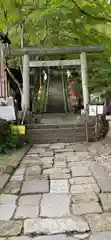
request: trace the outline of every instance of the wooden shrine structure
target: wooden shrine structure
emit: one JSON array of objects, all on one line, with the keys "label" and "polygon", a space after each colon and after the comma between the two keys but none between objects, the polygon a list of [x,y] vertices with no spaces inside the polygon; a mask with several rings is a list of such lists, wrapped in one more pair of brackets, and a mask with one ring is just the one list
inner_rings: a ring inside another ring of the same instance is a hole
[{"label": "wooden shrine structure", "polygon": [[[81,70],[82,87],[83,97],[84,109],[86,109],[87,105],[89,102],[88,82],[88,72],[87,57],[87,53],[100,53],[104,52],[104,47],[102,46],[73,46],[75,47],[59,48],[40,48],[28,47],[20,49],[10,49],[8,48],[4,49],[6,57],[7,56],[23,56],[23,84],[22,103],[22,108],[27,107],[25,108],[29,109],[30,95],[29,91],[30,89],[30,80],[29,71],[30,67],[32,68],[43,67],[62,66],[80,66]],[[30,56],[40,56],[65,55],[67,54],[79,54],[80,58],[76,60],[62,60],[52,61],[30,61]]]}]

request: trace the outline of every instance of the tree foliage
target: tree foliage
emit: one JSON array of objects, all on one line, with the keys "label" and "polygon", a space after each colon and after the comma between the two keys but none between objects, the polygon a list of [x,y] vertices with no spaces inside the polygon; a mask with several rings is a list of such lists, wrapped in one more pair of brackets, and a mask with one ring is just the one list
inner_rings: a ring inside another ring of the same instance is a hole
[{"label": "tree foliage", "polygon": [[[101,56],[96,56],[89,57],[90,85],[91,90],[95,88],[97,89],[102,86],[105,88],[111,86],[110,79],[110,64],[108,60],[106,61],[111,54],[111,4],[108,3],[108,0],[42,0],[0,0],[0,30],[8,33],[11,39],[12,43],[12,47],[21,47],[29,45],[50,47],[57,46],[61,47],[65,46],[84,45],[88,45],[101,44],[105,46],[105,54]],[[106,79],[109,79],[107,85],[106,83]],[[59,58],[62,56],[58,56]],[[101,86],[100,81],[102,84]]]},{"label": "tree foliage", "polygon": [[68,45],[89,44],[103,44],[107,47],[110,41],[111,7],[107,0],[103,1],[104,0],[78,0],[80,1],[74,0],[1,0],[0,5],[0,29],[6,32],[8,32],[12,40],[12,46],[20,46],[21,32],[21,28],[23,27],[24,44],[37,45],[64,46]]}]

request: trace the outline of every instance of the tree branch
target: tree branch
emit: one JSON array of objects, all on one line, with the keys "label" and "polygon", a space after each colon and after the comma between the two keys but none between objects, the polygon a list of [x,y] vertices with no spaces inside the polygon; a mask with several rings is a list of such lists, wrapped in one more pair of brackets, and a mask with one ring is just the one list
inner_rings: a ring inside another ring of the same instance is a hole
[{"label": "tree branch", "polygon": [[95,20],[102,21],[106,21],[111,23],[111,19],[106,17],[101,17],[95,16],[90,13],[87,12],[79,6],[75,0],[71,0],[81,13],[89,17],[90,17]]},{"label": "tree branch", "polygon": [[[101,4],[99,0],[92,0],[94,5],[96,4],[96,5],[102,9],[104,9],[103,5]],[[88,2],[89,4],[89,1]]]},{"label": "tree branch", "polygon": [[22,91],[20,85],[18,81],[8,67],[6,65],[6,69],[8,73],[13,80],[16,84],[18,88],[22,98]]}]

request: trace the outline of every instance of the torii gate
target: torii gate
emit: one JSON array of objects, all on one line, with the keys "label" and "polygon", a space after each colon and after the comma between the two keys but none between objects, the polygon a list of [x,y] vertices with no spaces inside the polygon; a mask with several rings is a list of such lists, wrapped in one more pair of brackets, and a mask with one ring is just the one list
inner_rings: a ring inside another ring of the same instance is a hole
[{"label": "torii gate", "polygon": [[[25,106],[28,110],[29,108],[30,98],[30,94],[29,92],[30,88],[29,69],[30,67],[34,67],[53,66],[79,66],[81,67],[81,71],[82,87],[83,97],[84,109],[86,109],[87,105],[89,102],[88,82],[88,78],[87,59],[87,53],[92,53],[96,52],[97,53],[104,52],[104,47],[102,46],[74,46],[76,47],[62,48],[48,48],[50,49],[42,48],[36,48],[30,47],[19,49],[11,49],[6,52],[7,55],[18,56],[23,56],[23,89],[22,104],[23,108]],[[64,55],[66,54],[80,54],[80,59],[74,60],[67,60],[49,61],[30,61],[29,56],[39,56]]]}]

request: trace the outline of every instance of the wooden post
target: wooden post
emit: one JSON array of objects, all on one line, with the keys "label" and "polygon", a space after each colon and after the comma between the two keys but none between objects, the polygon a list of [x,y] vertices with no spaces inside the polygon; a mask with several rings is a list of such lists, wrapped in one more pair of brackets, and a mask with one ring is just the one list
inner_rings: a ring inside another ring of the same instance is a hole
[{"label": "wooden post", "polygon": [[30,89],[29,74],[29,59],[28,55],[24,55],[23,58],[23,88],[22,103],[22,109],[24,109],[24,107],[28,109],[29,109],[30,103]]},{"label": "wooden post", "polygon": [[2,42],[0,40],[0,97],[2,97],[2,68],[1,65],[2,67],[1,60],[2,62],[1,50],[2,46]]},{"label": "wooden post", "polygon": [[86,135],[86,142],[88,143],[89,142],[89,138],[88,125],[88,113],[86,113],[85,125]]},{"label": "wooden post", "polygon": [[80,54],[81,66],[81,71],[82,85],[83,99],[84,108],[86,111],[87,105],[89,103],[89,99],[88,84],[88,78],[87,63],[87,57],[85,52],[83,52]]},{"label": "wooden post", "polygon": [[4,74],[5,80],[4,78],[5,86],[5,96],[7,99],[8,95],[8,84],[6,70]]},{"label": "wooden post", "polygon": [[4,63],[4,45],[0,40],[0,97],[5,97],[5,88],[4,83],[5,75],[5,71],[4,66],[5,68]]}]

